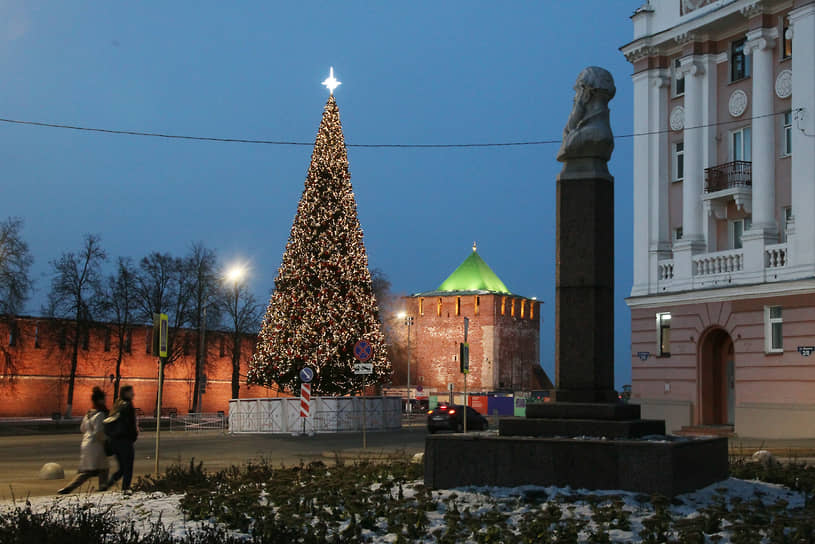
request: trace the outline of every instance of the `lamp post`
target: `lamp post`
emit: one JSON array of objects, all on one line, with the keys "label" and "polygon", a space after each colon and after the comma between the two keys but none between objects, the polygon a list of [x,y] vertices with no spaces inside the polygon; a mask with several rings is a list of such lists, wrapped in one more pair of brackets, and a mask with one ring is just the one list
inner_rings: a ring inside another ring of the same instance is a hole
[{"label": "lamp post", "polygon": [[407,410],[409,414],[412,413],[411,395],[410,378],[410,331],[414,321],[414,317],[409,315],[404,312],[402,312],[397,316],[404,319],[404,323],[407,328],[407,401]]}]

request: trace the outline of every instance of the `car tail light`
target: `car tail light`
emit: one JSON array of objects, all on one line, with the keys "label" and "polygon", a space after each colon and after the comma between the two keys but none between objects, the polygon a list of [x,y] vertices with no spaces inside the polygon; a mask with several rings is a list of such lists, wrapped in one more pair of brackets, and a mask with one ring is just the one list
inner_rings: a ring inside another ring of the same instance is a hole
[{"label": "car tail light", "polygon": [[452,415],[456,413],[456,410],[454,409],[450,409],[448,412],[448,414]]}]

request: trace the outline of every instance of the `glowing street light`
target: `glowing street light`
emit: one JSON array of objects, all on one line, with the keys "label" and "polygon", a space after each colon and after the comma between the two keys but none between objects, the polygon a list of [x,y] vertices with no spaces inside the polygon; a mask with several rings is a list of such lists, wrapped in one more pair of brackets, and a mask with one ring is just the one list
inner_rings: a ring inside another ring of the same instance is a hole
[{"label": "glowing street light", "polygon": [[234,265],[226,272],[225,277],[228,282],[235,284],[239,283],[246,275],[246,270],[244,266],[240,265]]}]

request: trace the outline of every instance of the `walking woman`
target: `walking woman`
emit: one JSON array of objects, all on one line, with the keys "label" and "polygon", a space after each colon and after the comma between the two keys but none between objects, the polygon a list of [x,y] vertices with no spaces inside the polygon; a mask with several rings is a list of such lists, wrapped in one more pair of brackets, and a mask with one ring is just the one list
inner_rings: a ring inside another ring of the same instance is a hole
[{"label": "walking woman", "polygon": [[107,489],[108,463],[105,451],[105,443],[106,439],[103,421],[108,415],[108,411],[105,405],[105,393],[98,387],[94,387],[91,395],[92,407],[85,415],[81,423],[80,429],[83,434],[80,453],[80,461],[76,477],[66,486],[56,493],[61,494],[67,494],[80,486],[86,481],[94,476],[98,476],[99,490],[103,491]]},{"label": "walking woman", "polygon": [[104,420],[106,432],[111,442],[113,452],[116,457],[119,467],[117,472],[113,474],[107,484],[108,488],[113,486],[121,477],[122,481],[122,489],[123,493],[129,493],[133,473],[134,457],[134,443],[138,436],[138,432],[135,409],[133,405],[134,391],[132,386],[126,385],[120,389],[120,398],[116,401],[110,416]]}]

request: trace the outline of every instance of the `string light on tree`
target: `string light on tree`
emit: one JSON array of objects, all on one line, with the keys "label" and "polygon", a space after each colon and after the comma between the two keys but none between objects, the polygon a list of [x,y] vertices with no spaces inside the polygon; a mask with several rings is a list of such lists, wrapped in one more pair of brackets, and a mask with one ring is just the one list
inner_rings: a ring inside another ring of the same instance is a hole
[{"label": "string light on tree", "polygon": [[277,385],[296,394],[300,388],[299,371],[306,366],[313,368],[312,394],[347,394],[358,390],[361,378],[353,373],[355,343],[363,338],[373,346],[373,356],[366,362],[373,363],[373,374],[365,376],[365,385],[383,382],[391,376],[391,365],[387,357],[360,224],[349,172],[346,146],[333,90],[341,83],[334,78],[333,67],[323,84],[332,92],[325,106],[304,188],[275,283],[275,287],[259,335],[256,352],[250,364],[248,379],[250,384]]}]

